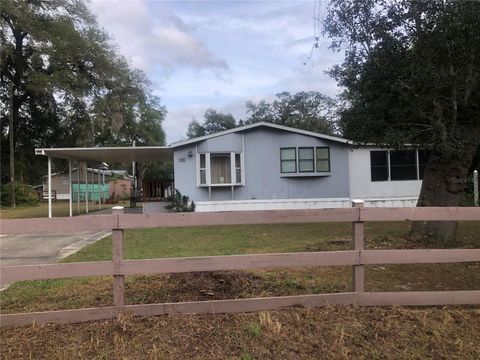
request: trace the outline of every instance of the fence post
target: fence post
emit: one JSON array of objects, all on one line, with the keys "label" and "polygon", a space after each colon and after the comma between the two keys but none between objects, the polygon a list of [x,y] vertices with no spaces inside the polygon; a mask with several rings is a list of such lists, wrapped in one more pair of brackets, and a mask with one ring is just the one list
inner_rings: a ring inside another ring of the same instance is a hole
[{"label": "fence post", "polygon": [[[123,259],[124,245],[123,243],[124,239],[124,230],[116,228],[112,230],[112,258],[114,270],[113,281],[113,300],[114,306],[123,306],[125,303],[125,279],[124,275],[118,275],[120,270],[120,263]],[[119,215],[124,213],[124,206],[116,206],[112,208],[112,215]]]},{"label": "fence post", "polygon": [[[364,250],[364,221],[356,221],[352,223],[353,243],[353,250],[357,250],[360,251]],[[353,265],[353,292],[364,292],[364,265]],[[360,215],[360,210],[364,205],[364,200],[352,200],[352,208],[358,208],[359,213]]]},{"label": "fence post", "polygon": [[473,175],[474,196],[474,206],[478,207],[479,205],[479,181],[478,170],[474,170]]}]

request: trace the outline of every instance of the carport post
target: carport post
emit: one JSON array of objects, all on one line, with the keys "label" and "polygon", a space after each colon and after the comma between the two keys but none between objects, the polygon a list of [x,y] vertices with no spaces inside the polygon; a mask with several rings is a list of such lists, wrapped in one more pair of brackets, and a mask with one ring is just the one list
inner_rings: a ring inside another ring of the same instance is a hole
[{"label": "carport post", "polygon": [[72,217],[72,179],[72,162],[73,161],[69,160],[69,216]]},{"label": "carport post", "polygon": [[99,211],[101,208],[101,182],[100,167],[97,168],[98,174],[98,197],[99,195],[98,201],[98,205]]},{"label": "carport post", "polygon": [[51,179],[51,158],[49,155],[48,160],[48,217],[51,218],[52,216],[52,191],[51,186],[52,188]]},{"label": "carport post", "polygon": [[76,162],[77,174],[77,215],[80,215],[80,165],[79,161]]},{"label": "carport post", "polygon": [[88,163],[85,163],[86,167],[85,182],[86,186],[85,193],[85,204],[86,208],[85,210],[87,214],[88,212]]}]

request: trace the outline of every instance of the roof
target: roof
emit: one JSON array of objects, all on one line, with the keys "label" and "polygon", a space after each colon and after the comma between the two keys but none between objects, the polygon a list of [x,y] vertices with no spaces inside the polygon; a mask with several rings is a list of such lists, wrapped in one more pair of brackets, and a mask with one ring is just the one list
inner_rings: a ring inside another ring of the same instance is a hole
[{"label": "roof", "polygon": [[98,147],[76,148],[45,148],[35,149],[36,155],[43,155],[61,159],[94,162],[121,163],[127,163],[135,161],[173,161],[173,151],[170,147],[158,146],[140,146],[138,147]]},{"label": "roof", "polygon": [[[124,178],[129,178],[130,176],[127,171],[128,170],[120,170],[106,169],[104,170],[100,170],[100,174],[104,174],[106,176],[114,176],[116,175],[121,176]],[[64,176],[68,173],[66,171],[62,171],[60,172],[56,172],[51,174],[52,178],[54,176],[62,175]],[[93,168],[88,167],[87,170],[88,172],[93,173],[95,174],[99,172],[99,169]],[[72,167],[72,172],[76,171],[77,169],[75,166],[73,169]],[[48,177],[48,175],[45,175],[44,178]]]},{"label": "roof", "polygon": [[233,133],[242,132],[247,130],[254,129],[260,127],[267,127],[280,130],[287,131],[300,134],[323,139],[342,143],[347,144],[353,144],[353,141],[338,137],[326,135],[314,132],[290,127],[266,122],[258,122],[253,124],[242,126],[227,130],[208,135],[203,136],[191,139],[180,141],[170,144],[170,148],[175,148],[195,143],[217,137]]}]

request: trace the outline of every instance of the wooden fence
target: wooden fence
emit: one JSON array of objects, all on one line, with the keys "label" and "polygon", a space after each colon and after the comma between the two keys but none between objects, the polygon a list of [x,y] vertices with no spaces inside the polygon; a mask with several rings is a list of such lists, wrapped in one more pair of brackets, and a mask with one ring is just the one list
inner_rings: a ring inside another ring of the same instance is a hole
[{"label": "wooden fence", "polygon": [[[0,283],[10,283],[16,281],[106,275],[113,276],[113,306],[96,308],[11,314],[1,314],[0,326],[18,326],[31,324],[79,322],[112,318],[121,312],[128,312],[141,316],[181,313],[228,313],[278,309],[291,306],[313,307],[329,304],[355,304],[363,306],[402,305],[447,305],[480,304],[480,290],[462,291],[369,292],[364,290],[364,266],[375,264],[397,264],[480,262],[480,249],[366,250],[364,242],[364,221],[480,221],[480,208],[363,208],[359,202],[350,209],[254,211],[204,213],[148,214],[136,215],[124,214],[122,209],[114,208],[112,215],[101,215],[64,218],[0,220],[1,233],[6,234],[61,231],[66,232],[112,229],[113,247],[112,261],[1,267]],[[240,224],[306,223],[313,222],[352,222],[352,250],[340,251],[265,254],[134,260],[123,260],[124,229],[138,228],[198,226]],[[353,266],[353,292],[341,293],[189,302],[133,305],[125,305],[125,276],[139,274],[176,273],[267,268],[314,267],[319,266]]]}]

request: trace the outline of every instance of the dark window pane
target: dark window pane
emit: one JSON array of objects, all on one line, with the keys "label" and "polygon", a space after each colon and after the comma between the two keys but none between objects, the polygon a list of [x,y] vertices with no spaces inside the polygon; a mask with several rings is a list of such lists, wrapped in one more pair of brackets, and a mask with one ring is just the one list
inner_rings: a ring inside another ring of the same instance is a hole
[{"label": "dark window pane", "polygon": [[241,169],[236,169],[236,182],[237,184],[241,184],[242,181],[241,176]]},{"label": "dark window pane", "polygon": [[371,166],[387,166],[388,164],[387,158],[388,152],[386,151],[371,151],[370,154],[371,162]]},{"label": "dark window pane", "polygon": [[378,166],[376,167],[372,167],[371,170],[371,181],[387,181],[388,179],[388,167],[384,166]]},{"label": "dark window pane", "polygon": [[390,154],[390,164],[394,166],[416,166],[416,151],[412,150],[413,151],[391,151]]},{"label": "dark window pane", "polygon": [[204,185],[205,183],[206,185],[206,170],[200,170],[200,184]]},{"label": "dark window pane", "polygon": [[200,154],[200,168],[206,168],[205,154]]},{"label": "dark window pane", "polygon": [[390,174],[391,180],[417,180],[417,173],[416,154],[416,150],[410,150],[406,151],[390,151]]},{"label": "dark window pane", "polygon": [[235,154],[235,166],[236,168],[240,168],[241,166],[241,161],[240,154]]},{"label": "dark window pane", "polygon": [[371,169],[371,181],[388,181],[388,151],[370,151]]}]

